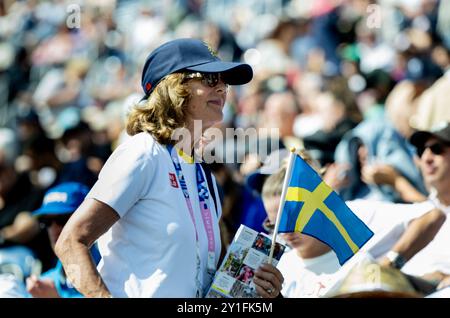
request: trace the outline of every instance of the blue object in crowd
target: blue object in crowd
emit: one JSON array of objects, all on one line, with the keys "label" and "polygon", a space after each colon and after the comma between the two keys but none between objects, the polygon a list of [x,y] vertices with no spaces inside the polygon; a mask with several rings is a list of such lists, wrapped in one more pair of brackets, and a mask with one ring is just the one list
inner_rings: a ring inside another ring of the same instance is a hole
[{"label": "blue object in crowd", "polygon": [[72,182],[66,182],[58,185],[52,188],[47,191],[44,197],[42,206],[37,210],[33,212],[33,216],[52,215],[56,215],[69,214],[74,212],[83,201],[85,197],[89,191],[88,187],[80,183]]}]

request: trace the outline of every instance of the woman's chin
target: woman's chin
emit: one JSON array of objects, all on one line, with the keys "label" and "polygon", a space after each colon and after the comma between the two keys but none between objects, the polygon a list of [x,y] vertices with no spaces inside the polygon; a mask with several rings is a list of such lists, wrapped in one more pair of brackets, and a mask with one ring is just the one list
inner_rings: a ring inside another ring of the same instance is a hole
[{"label": "woman's chin", "polygon": [[208,122],[204,122],[203,127],[203,131],[205,131],[210,128],[222,122],[223,120],[223,115],[222,115],[219,117],[218,115],[217,119],[212,120]]}]

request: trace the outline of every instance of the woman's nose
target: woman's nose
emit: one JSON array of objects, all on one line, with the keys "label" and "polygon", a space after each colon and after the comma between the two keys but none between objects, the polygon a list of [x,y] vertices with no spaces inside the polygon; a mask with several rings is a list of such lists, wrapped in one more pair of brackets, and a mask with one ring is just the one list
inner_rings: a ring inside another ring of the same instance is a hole
[{"label": "woman's nose", "polygon": [[218,93],[222,94],[226,94],[228,90],[228,84],[225,84],[221,79],[217,84],[215,88]]}]

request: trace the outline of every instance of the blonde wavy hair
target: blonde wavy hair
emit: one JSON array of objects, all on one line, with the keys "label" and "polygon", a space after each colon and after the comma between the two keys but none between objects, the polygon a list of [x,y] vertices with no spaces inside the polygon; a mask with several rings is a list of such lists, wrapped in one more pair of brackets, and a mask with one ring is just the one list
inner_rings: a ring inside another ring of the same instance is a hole
[{"label": "blonde wavy hair", "polygon": [[159,82],[147,100],[136,105],[128,116],[126,127],[128,135],[134,135],[143,132],[148,132],[161,144],[173,144],[174,142],[171,138],[175,129],[184,127],[186,122],[187,112],[187,105],[191,96],[186,80],[185,74],[181,73],[174,73],[167,76]]}]

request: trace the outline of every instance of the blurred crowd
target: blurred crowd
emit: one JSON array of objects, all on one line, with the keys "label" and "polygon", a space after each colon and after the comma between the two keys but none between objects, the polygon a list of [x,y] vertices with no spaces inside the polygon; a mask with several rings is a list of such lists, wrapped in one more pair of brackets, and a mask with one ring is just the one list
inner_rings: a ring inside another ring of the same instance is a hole
[{"label": "blurred crowd", "polygon": [[[127,137],[124,127],[127,113],[143,96],[140,80],[142,67],[149,52],[170,39],[188,37],[201,38],[226,61],[243,61],[253,66],[254,78],[249,84],[229,90],[221,130],[228,128],[276,128],[277,134],[257,134],[258,146],[270,144],[269,153],[291,147],[304,148],[326,169],[331,186],[346,200],[367,199],[400,203],[419,202],[426,199],[429,191],[417,166],[417,154],[408,140],[415,130],[429,130],[442,121],[450,121],[448,101],[450,86],[450,0],[251,0],[247,1],[225,0],[93,0],[75,1],[3,0],[0,5],[0,272],[12,272],[22,280],[52,269],[57,261],[46,228],[32,213],[42,205],[45,191],[62,183],[75,182],[91,187],[112,151]],[[237,145],[232,138],[219,147],[218,156],[233,154],[234,162],[210,164],[222,191],[223,214],[222,221],[224,251],[241,223],[262,232],[266,214],[260,194],[265,176],[259,172],[269,158],[251,150],[251,144]]]}]

